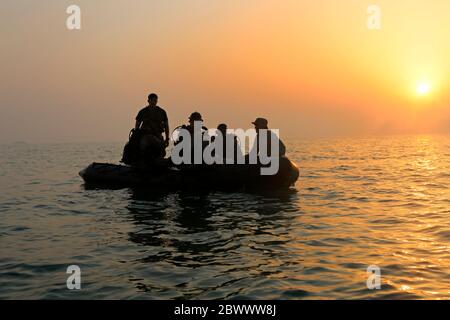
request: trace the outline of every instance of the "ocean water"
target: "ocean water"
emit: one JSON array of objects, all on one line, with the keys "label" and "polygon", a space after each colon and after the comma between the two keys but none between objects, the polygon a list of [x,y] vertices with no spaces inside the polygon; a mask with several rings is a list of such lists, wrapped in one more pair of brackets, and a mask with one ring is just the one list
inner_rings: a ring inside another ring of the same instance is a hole
[{"label": "ocean water", "polygon": [[[301,176],[295,187],[287,192],[266,194],[181,192],[173,193],[126,189],[112,190],[85,188],[77,172],[94,161],[117,162],[123,149],[121,144],[79,144],[49,145],[15,144],[0,146],[0,299],[321,299],[449,299],[450,290],[450,136],[400,136],[378,138],[286,141],[289,156],[300,166]],[[81,269],[81,290],[67,290],[68,265],[78,265]],[[367,267],[377,265],[381,273],[381,290],[367,289]]]}]

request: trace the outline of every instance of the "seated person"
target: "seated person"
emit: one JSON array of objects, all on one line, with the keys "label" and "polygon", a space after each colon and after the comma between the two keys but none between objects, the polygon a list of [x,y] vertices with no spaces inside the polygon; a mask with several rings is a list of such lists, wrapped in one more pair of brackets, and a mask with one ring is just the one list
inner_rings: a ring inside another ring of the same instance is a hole
[{"label": "seated person", "polygon": [[[222,123],[217,127],[218,133],[222,134],[223,144],[220,156],[223,158],[223,163],[226,164],[227,162],[231,164],[237,164],[239,159],[243,158],[243,155],[239,139],[236,135],[228,132],[227,125]],[[227,143],[233,143],[233,151],[229,154],[229,150],[227,150]],[[212,139],[214,142],[215,138],[213,135]]]},{"label": "seated person", "polygon": [[[255,154],[257,155],[259,160],[261,150],[264,150],[266,152],[266,156],[271,157],[272,155],[272,144],[274,141],[278,142],[278,157],[283,157],[286,153],[286,148],[284,144],[278,136],[278,135],[271,131],[268,127],[268,121],[263,118],[257,118],[252,124],[254,124],[257,135],[253,146],[250,150],[248,157]],[[266,145],[264,147],[260,145],[264,141],[260,134],[265,131],[266,133]]]},{"label": "seated person", "polygon": [[[204,149],[209,143],[209,139],[205,141],[208,129],[203,125],[203,120],[201,114],[198,112],[194,112],[189,116],[189,125],[183,125],[178,128],[180,130],[187,130],[190,136],[191,156],[191,164],[194,164],[194,156],[195,150],[194,150],[196,134],[198,134],[198,136],[201,140],[201,153]],[[174,140],[175,145],[177,145],[183,141],[183,136],[179,134]],[[180,151],[180,156],[182,156],[184,152]]]}]

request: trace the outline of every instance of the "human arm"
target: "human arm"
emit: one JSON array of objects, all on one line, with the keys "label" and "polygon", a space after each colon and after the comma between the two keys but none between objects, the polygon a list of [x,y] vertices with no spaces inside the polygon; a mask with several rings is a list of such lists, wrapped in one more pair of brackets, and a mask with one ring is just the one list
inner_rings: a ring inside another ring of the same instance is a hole
[{"label": "human arm", "polygon": [[163,121],[165,136],[165,145],[167,148],[168,144],[169,146],[170,136],[169,122],[167,114],[164,110],[164,123]]},{"label": "human arm", "polygon": [[136,120],[135,126],[135,130],[138,130],[140,127],[142,123],[142,121]]},{"label": "human arm", "polygon": [[169,145],[170,137],[170,132],[169,125],[168,121],[165,121],[164,123],[165,139],[165,145],[167,146]]},{"label": "human arm", "polygon": [[141,129],[140,128],[143,122],[143,112],[141,109],[137,115],[135,121],[136,119],[135,126],[135,130]]}]

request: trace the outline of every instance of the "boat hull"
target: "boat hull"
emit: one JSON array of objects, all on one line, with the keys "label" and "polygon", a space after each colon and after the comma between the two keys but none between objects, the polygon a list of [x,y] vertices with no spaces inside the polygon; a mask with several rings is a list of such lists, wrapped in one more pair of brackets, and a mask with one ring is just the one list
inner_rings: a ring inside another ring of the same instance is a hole
[{"label": "boat hull", "polygon": [[233,190],[244,189],[287,189],[294,185],[299,176],[299,171],[296,165],[286,158],[282,158],[280,162],[280,167],[278,173],[272,176],[261,175],[259,165],[205,165],[177,167],[157,166],[149,168],[140,168],[128,166],[103,163],[93,163],[79,173],[86,184],[111,187],[128,187],[141,186],[153,188],[176,189],[189,189],[193,188],[216,189],[229,189]]}]

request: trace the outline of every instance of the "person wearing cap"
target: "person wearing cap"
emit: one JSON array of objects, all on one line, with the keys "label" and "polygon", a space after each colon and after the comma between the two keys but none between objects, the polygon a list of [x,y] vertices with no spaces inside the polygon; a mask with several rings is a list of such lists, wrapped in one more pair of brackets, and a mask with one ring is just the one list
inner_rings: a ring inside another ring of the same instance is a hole
[{"label": "person wearing cap", "polygon": [[[165,149],[169,143],[169,123],[166,111],[157,105],[158,101],[158,97],[154,92],[148,96],[148,106],[141,109],[136,117],[135,130],[139,130],[142,134],[140,142],[140,148],[142,153],[148,154],[153,158],[165,157]],[[164,139],[162,133],[166,134]]]},{"label": "person wearing cap", "polygon": [[286,152],[286,148],[284,144],[278,136],[278,135],[271,131],[268,127],[268,120],[264,118],[257,118],[252,124],[254,125],[257,135],[254,143],[249,154],[255,152],[259,157],[261,147],[260,143],[261,137],[261,132],[266,131],[267,133],[267,139],[265,139],[267,144],[265,149],[267,150],[268,156],[271,156],[271,146],[273,141],[278,140],[279,148],[278,156],[280,157],[285,156]]}]

